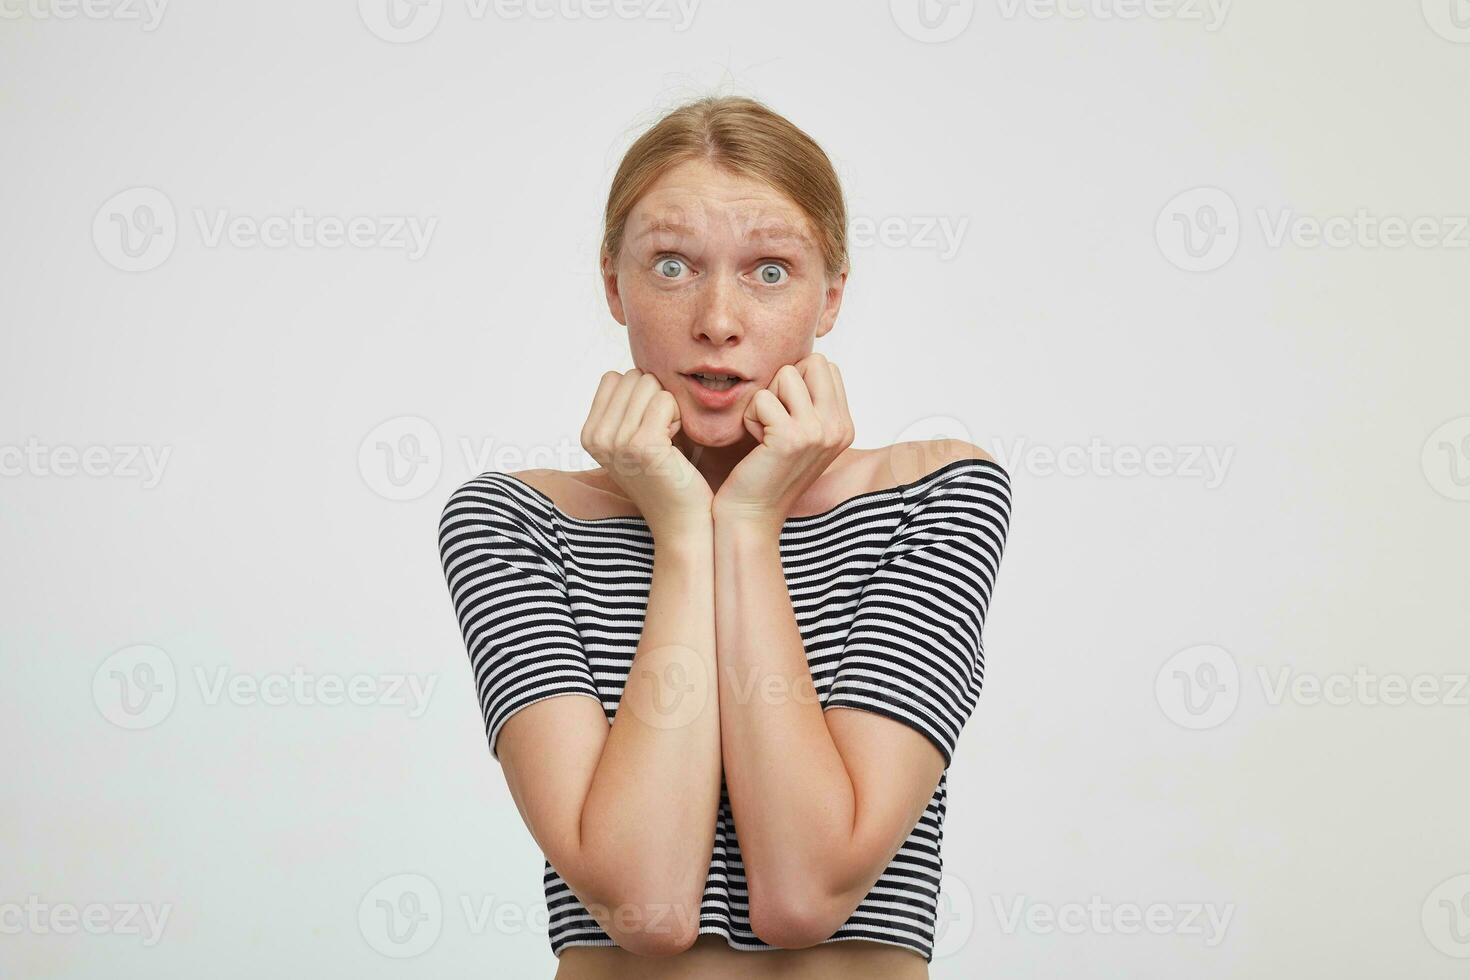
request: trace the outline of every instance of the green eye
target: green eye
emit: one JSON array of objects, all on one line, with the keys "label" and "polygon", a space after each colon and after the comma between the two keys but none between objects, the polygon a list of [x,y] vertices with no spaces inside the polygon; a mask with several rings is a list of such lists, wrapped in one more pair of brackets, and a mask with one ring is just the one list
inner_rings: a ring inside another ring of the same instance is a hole
[{"label": "green eye", "polygon": [[782,277],[786,275],[786,271],[783,266],[776,263],[765,263],[760,268],[760,275],[763,282],[769,285],[776,285],[785,280]]},{"label": "green eye", "polygon": [[665,275],[668,278],[677,278],[683,267],[683,262],[677,258],[671,257],[665,257],[659,261],[657,266],[661,275]]}]

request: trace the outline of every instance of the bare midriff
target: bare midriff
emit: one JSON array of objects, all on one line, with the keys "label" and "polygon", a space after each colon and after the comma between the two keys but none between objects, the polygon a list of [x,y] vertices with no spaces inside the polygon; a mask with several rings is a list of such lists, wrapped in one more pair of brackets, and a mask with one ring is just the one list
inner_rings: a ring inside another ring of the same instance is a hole
[{"label": "bare midriff", "polygon": [[721,935],[704,934],[684,953],[665,957],[642,957],[617,947],[567,947],[561,953],[555,980],[777,980],[928,980],[928,962],[916,951],[895,945],[864,940],[837,940],[801,949],[734,950]]}]

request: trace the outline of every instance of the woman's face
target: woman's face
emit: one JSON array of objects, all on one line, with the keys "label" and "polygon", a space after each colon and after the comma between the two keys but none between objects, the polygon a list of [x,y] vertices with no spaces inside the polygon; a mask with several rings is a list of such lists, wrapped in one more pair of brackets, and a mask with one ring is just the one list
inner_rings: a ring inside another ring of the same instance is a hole
[{"label": "woman's face", "polygon": [[[603,260],[603,281],[613,316],[627,328],[634,365],[655,377],[678,401],[684,436],[703,446],[728,446],[748,437],[742,415],[755,392],[768,385],[780,366],[795,363],[812,351],[814,340],[832,329],[840,304],[846,271],[829,280],[812,223],[795,203],[765,182],[729,174],[700,159],[683,163],[665,172],[642,196],[629,215],[618,261]],[[711,389],[692,376],[703,368],[744,378],[729,392]]]}]

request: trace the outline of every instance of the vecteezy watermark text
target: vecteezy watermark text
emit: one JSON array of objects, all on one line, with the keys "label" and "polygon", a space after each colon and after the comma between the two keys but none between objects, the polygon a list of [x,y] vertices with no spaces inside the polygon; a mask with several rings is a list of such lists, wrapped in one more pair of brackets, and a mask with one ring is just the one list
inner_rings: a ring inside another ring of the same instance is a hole
[{"label": "vecteezy watermark text", "polygon": [[98,21],[141,22],[141,30],[151,33],[159,26],[169,0],[0,0],[0,20],[71,21],[79,18]]},{"label": "vecteezy watermark text", "polygon": [[92,935],[143,936],[142,946],[154,947],[161,939],[173,907],[171,903],[160,904],[129,902],[106,903],[91,902],[80,905],[68,902],[46,902],[38,894],[30,894],[24,902],[0,901],[0,934],[69,935],[80,931]]},{"label": "vecteezy watermark text", "polygon": [[[601,21],[607,19],[670,23],[674,32],[681,33],[690,28],[701,0],[463,0],[464,14],[472,21],[482,21],[492,16],[499,21]],[[416,42],[428,36],[437,28],[445,9],[445,0],[358,0],[359,15],[370,32],[382,40],[400,44]]]},{"label": "vecteezy watermark text", "polygon": [[99,478],[141,479],[143,489],[152,489],[161,483],[173,447],[130,444],[73,446],[68,444],[45,445],[32,436],[22,445],[0,445],[0,477],[17,477],[68,478],[80,475]]},{"label": "vecteezy watermark text", "polygon": [[992,902],[1002,931],[1010,936],[1022,930],[1043,935],[1058,932],[1070,935],[1133,935],[1145,931],[1155,935],[1202,936],[1207,947],[1217,946],[1222,941],[1235,910],[1235,904],[1153,902],[1146,905],[1129,902],[1107,903],[1099,895],[1092,895],[1087,903],[1071,902],[1057,904],[1030,900],[1022,895],[1007,902],[1000,896],[992,896]]},{"label": "vecteezy watermark text", "polygon": [[[426,254],[438,224],[438,217],[407,214],[360,214],[348,216],[314,213],[298,205],[288,213],[264,214],[237,213],[226,208],[193,208],[191,212],[200,243],[207,249],[351,249],[401,252],[412,262]],[[155,187],[133,187],[112,196],[95,213],[92,228],[93,243],[104,261],[125,272],[143,272],[159,267],[172,255],[179,237],[178,215],[170,198]]]},{"label": "vecteezy watermark text", "polygon": [[1138,477],[1199,479],[1207,489],[1216,489],[1223,483],[1236,447],[1190,444],[1172,445],[1158,444],[1147,446],[1107,443],[1095,436],[1085,444],[1071,444],[1059,446],[1031,445],[1025,437],[1017,437],[1009,441],[995,440],[992,445],[998,463],[1012,473],[1020,471],[1039,477],[1058,475],[1072,477],[1089,476],[1133,478]]},{"label": "vecteezy watermark text", "polygon": [[1127,21],[1145,19],[1152,20],[1201,21],[1206,32],[1215,32],[1224,24],[1233,0],[996,0],[1002,16],[1005,20],[1014,20],[1021,16],[1037,20],[1052,20]]},{"label": "vecteezy watermark text", "polygon": [[[1301,671],[1290,665],[1257,665],[1254,673],[1262,704],[1268,707],[1367,707],[1470,708],[1470,673],[1382,672],[1360,663],[1349,670],[1325,672]],[[1234,714],[1251,674],[1242,673],[1232,653],[1216,644],[1201,644],[1176,652],[1162,665],[1155,678],[1155,698],[1164,715],[1182,728],[1201,730],[1218,727]]]},{"label": "vecteezy watermark text", "polygon": [[[344,705],[378,708],[405,709],[408,718],[419,719],[427,710],[439,675],[358,672],[350,674],[308,670],[300,664],[287,671],[240,674],[227,665],[194,665],[192,673],[201,703],[212,708],[224,704],[246,707],[267,706],[335,707]],[[121,649],[106,657],[93,674],[92,698],[101,716],[119,727],[132,730],[151,728],[163,722],[171,714],[182,686],[172,658],[163,649],[145,643]]]},{"label": "vecteezy watermark text", "polygon": [[[1290,246],[1300,250],[1329,249],[1395,250],[1404,248],[1458,250],[1470,248],[1470,214],[1418,215],[1379,214],[1360,206],[1350,213],[1320,214],[1302,213],[1293,208],[1257,206],[1253,211],[1264,247],[1275,250]],[[1193,272],[1209,272],[1224,267],[1240,248],[1246,224],[1232,195],[1219,187],[1201,186],[1179,193],[1167,202],[1155,219],[1155,240],[1163,256],[1176,267]]]}]

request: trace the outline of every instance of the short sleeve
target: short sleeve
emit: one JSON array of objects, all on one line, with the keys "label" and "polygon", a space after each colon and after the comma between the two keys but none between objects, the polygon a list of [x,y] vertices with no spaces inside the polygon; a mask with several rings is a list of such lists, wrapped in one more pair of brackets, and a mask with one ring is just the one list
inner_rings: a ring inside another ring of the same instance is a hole
[{"label": "short sleeve", "polygon": [[948,769],[960,732],[976,706],[984,672],[983,628],[1007,536],[1011,501],[1007,471],[988,459],[964,458],[944,464],[926,478],[904,488],[904,510],[891,540],[860,593],[858,605],[823,708],[846,707],[872,711],[905,723],[927,737],[940,750]]},{"label": "short sleeve", "polygon": [[561,695],[583,695],[601,700],[569,601],[564,568],[549,515],[523,490],[514,489],[503,475],[489,472],[466,482],[451,495],[440,518],[439,549],[450,596],[468,654],[491,753],[498,760],[497,738],[507,719],[530,704]]}]

